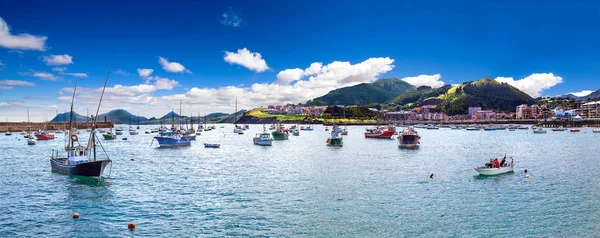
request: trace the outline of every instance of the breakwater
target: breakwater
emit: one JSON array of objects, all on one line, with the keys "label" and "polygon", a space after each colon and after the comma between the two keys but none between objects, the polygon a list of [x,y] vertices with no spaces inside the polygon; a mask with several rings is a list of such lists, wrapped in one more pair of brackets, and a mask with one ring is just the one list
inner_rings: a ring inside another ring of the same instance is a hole
[{"label": "breakwater", "polygon": [[[15,132],[18,131],[32,131],[40,129],[45,130],[64,130],[68,129],[68,123],[56,122],[0,122],[0,132],[11,131]],[[91,127],[91,123],[85,122],[79,123],[71,123],[73,128],[81,129],[85,129]],[[111,122],[96,122],[96,128],[111,128],[115,125]]]}]

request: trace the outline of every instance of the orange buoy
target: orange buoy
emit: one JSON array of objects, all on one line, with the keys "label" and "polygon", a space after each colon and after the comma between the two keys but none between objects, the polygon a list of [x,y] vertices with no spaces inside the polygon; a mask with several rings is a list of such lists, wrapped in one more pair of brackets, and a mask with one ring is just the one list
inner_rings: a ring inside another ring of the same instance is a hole
[{"label": "orange buoy", "polygon": [[432,172],[429,177],[431,178],[429,179],[433,179],[434,175]]},{"label": "orange buoy", "polygon": [[132,230],[135,229],[135,224],[131,222],[129,223],[128,224],[128,229]]},{"label": "orange buoy", "polygon": [[79,214],[77,213],[75,213],[71,216],[75,219],[78,219],[79,218]]},{"label": "orange buoy", "polygon": [[133,161],[135,160],[135,159],[133,157],[128,160]]}]

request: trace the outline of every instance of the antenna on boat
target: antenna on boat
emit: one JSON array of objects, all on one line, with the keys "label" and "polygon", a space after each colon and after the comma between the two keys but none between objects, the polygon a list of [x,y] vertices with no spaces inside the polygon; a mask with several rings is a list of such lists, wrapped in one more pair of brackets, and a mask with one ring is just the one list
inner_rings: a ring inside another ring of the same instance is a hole
[{"label": "antenna on boat", "polygon": [[71,154],[71,148],[73,147],[73,143],[74,143],[71,137],[72,124],[73,116],[73,108],[74,100],[76,93],[77,85],[77,81],[76,81],[72,97],[72,100],[70,110],[69,130],[68,141],[69,139],[68,147],[69,145],[69,154]]}]

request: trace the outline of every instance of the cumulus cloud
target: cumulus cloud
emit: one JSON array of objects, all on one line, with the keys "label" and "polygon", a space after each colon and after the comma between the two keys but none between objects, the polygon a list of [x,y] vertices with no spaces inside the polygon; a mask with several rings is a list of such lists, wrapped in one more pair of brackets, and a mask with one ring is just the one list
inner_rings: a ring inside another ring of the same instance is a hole
[{"label": "cumulus cloud", "polygon": [[184,101],[186,105],[212,109],[212,111],[230,111],[237,96],[240,108],[250,108],[262,105],[306,102],[313,98],[321,96],[334,89],[374,81],[380,75],[393,70],[393,59],[386,57],[384,58],[371,58],[359,63],[353,64],[346,62],[336,61],[326,65],[319,63],[314,63],[304,70],[298,68],[282,70],[274,83],[254,83],[250,87],[236,86],[229,86],[217,88],[192,88],[185,93],[160,97],[166,102],[175,103],[180,100]]},{"label": "cumulus cloud", "polygon": [[535,73],[523,79],[515,80],[511,77],[497,77],[496,80],[500,82],[506,83],[528,94],[533,97],[538,97],[544,89],[548,89],[560,83],[564,80],[560,76],[556,76],[552,73]]},{"label": "cumulus cloud", "polygon": [[72,76],[86,78],[89,76],[85,73],[64,73],[62,74]]},{"label": "cumulus cloud", "polygon": [[266,62],[262,57],[260,53],[256,52],[251,52],[246,48],[238,49],[237,52],[238,53],[226,51],[224,59],[225,61],[231,64],[236,64],[241,65],[251,70],[259,73],[265,71],[269,69]]},{"label": "cumulus cloud", "polygon": [[285,85],[289,84],[294,81],[301,79],[304,74],[305,71],[301,69],[297,68],[293,69],[287,69],[279,72],[276,77],[277,77],[277,81],[274,83],[278,84]]},{"label": "cumulus cloud", "polygon": [[10,49],[27,50],[32,50],[45,51],[46,49],[45,42],[48,38],[45,36],[37,36],[26,34],[12,35],[10,32],[10,28],[6,22],[0,17],[0,46]]},{"label": "cumulus cloud", "polygon": [[0,80],[0,89],[4,90],[8,90],[13,89],[14,86],[34,86],[36,85],[32,82],[25,81],[19,80]]},{"label": "cumulus cloud", "polygon": [[445,84],[444,82],[440,80],[441,76],[440,74],[436,74],[432,75],[418,75],[420,76],[402,78],[402,80],[416,87],[423,86],[429,86],[433,88],[438,88],[444,86]]},{"label": "cumulus cloud", "polygon": [[152,74],[153,70],[154,69],[150,69],[138,68],[137,70],[138,74],[140,77],[144,77],[144,78],[148,77]]},{"label": "cumulus cloud", "polygon": [[157,89],[164,90],[171,90],[175,87],[179,85],[179,84],[177,81],[166,78],[162,78],[157,76],[153,77],[149,77],[146,82],[148,84],[154,84],[154,85]]},{"label": "cumulus cloud", "polygon": [[67,54],[62,54],[64,55],[57,55],[43,56],[42,60],[48,65],[66,65],[71,64],[73,63],[72,58],[73,60],[73,57]]},{"label": "cumulus cloud", "polygon": [[186,73],[192,73],[191,71],[187,69],[181,64],[177,62],[170,62],[166,59],[163,57],[159,57],[159,62],[162,66],[164,70],[168,72],[181,73],[185,72]]},{"label": "cumulus cloud", "polygon": [[238,27],[242,26],[244,22],[241,17],[230,8],[227,11],[222,14],[221,24],[228,26],[237,27]]},{"label": "cumulus cloud", "polygon": [[32,75],[35,77],[41,78],[41,79],[53,81],[57,80],[56,76],[52,74],[43,72],[36,72]]}]

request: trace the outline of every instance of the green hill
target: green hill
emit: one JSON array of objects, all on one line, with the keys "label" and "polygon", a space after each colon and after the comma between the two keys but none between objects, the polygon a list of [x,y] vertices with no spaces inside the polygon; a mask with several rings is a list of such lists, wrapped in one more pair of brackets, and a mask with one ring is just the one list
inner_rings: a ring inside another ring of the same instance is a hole
[{"label": "green hill", "polygon": [[[468,113],[468,107],[473,106],[479,106],[486,110],[490,110],[506,112],[511,112],[515,110],[516,106],[523,104],[533,104],[537,101],[525,93],[505,83],[501,83],[491,78],[485,78],[478,81],[473,81],[454,86],[446,85],[440,88],[434,89],[427,87],[422,87],[415,91],[400,96],[388,102],[388,107],[413,108],[429,102],[437,101],[435,105],[435,110],[447,113],[451,115]],[[440,100],[431,100],[432,98]]]},{"label": "green hill", "polygon": [[140,117],[138,118],[138,116],[134,115],[123,109],[116,109],[107,113],[98,115],[98,121],[104,121],[105,117],[107,121],[111,121],[116,124],[129,124],[127,123],[136,124],[139,118],[139,123],[143,123],[149,120],[145,117]]},{"label": "green hill", "polygon": [[334,90],[323,96],[314,99],[307,102],[307,105],[364,105],[372,103],[384,103],[398,96],[408,92],[413,91],[416,87],[396,78],[383,78],[385,79],[380,79],[372,83],[364,83],[348,87],[341,88]]},{"label": "green hill", "polygon": [[[55,116],[50,122],[69,122],[70,118],[70,112],[65,112],[67,113],[61,113]],[[73,114],[73,122],[87,122],[89,119],[89,117],[86,117],[75,112]]]}]

